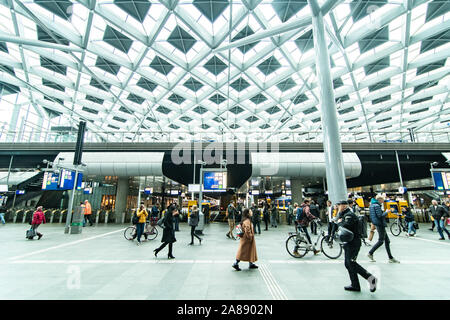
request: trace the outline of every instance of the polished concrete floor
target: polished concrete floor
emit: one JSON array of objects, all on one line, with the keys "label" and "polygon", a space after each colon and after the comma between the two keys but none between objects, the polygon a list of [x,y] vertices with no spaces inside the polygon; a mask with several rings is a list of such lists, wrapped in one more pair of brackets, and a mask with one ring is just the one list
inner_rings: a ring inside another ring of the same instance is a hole
[{"label": "polished concrete floor", "polygon": [[163,299],[168,300],[191,299],[195,300],[214,299],[248,300],[293,299],[450,299],[450,240],[438,241],[438,234],[428,230],[429,224],[421,224],[416,238],[408,238],[403,235],[395,237],[389,233],[393,255],[401,264],[389,264],[384,246],[375,253],[376,262],[369,262],[366,255],[370,248],[363,246],[357,261],[380,279],[378,291],[369,293],[365,280],[361,279],[362,293],[345,292],[342,288],[350,283],[344,264],[343,257],[332,261],[321,254],[315,256],[311,253],[300,259],[290,257],[285,248],[285,241],[292,226],[282,225],[256,235],[259,269],[249,270],[247,263],[241,262],[242,271],[238,272],[231,268],[239,242],[224,237],[228,227],[224,222],[206,225],[202,245],[189,246],[190,230],[186,223],[182,223],[176,235],[178,241],[174,245],[174,260],[167,260],[167,247],[155,258],[152,251],[160,244],[161,234],[154,240],[144,242],[138,247],[135,241],[127,241],[123,235],[124,225],[110,224],[83,228],[82,234],[76,235],[64,234],[64,224],[48,224],[40,226],[39,231],[45,235],[41,240],[28,241],[25,237],[26,224],[0,225],[1,248],[0,253],[0,299],[134,299]]}]

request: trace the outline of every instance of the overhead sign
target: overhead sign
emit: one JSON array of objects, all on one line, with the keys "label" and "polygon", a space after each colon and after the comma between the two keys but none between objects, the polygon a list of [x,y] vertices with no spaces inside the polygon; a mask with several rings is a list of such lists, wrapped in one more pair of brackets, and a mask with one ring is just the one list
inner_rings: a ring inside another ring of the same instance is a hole
[{"label": "overhead sign", "polygon": [[435,188],[435,190],[442,191],[449,191],[450,189],[450,172],[440,171],[433,171],[433,180]]},{"label": "overhead sign", "polygon": [[188,192],[200,192],[200,185],[198,184],[188,184]]},{"label": "overhead sign", "polygon": [[43,179],[42,190],[58,190],[59,174],[57,174],[53,172],[45,172],[44,175]]},{"label": "overhead sign", "polygon": [[[58,186],[58,190],[72,190],[74,186],[75,180],[75,172],[70,170],[62,169],[61,173]],[[77,189],[81,189],[82,179],[82,173],[78,173],[77,185]]]},{"label": "overhead sign", "polygon": [[203,172],[203,191],[225,192],[226,191],[227,183],[227,172],[225,171],[207,171]]},{"label": "overhead sign", "polygon": [[152,194],[153,192],[153,188],[148,187],[144,189],[144,193],[147,194]]}]

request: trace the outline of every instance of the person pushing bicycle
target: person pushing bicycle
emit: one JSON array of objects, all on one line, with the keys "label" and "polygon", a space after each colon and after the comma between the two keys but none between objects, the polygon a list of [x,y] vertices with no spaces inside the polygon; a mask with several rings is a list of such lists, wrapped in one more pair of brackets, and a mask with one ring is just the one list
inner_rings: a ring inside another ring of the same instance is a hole
[{"label": "person pushing bicycle", "polygon": [[[312,246],[315,255],[319,253],[320,251],[321,250],[317,250],[311,240],[308,230],[309,223],[312,221],[319,221],[320,223],[320,219],[319,219],[310,213],[309,200],[305,200],[303,204],[299,207],[297,207],[296,214],[297,228],[300,228],[305,234],[310,246]],[[294,250],[294,254],[296,253]]]}]

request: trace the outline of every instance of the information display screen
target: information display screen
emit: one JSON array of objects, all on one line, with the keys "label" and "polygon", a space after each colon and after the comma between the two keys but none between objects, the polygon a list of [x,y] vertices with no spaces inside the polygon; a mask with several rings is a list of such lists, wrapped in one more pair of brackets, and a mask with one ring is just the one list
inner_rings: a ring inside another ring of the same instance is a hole
[{"label": "information display screen", "polygon": [[144,189],[144,193],[148,195],[152,194],[153,192],[153,188],[147,187]]},{"label": "information display screen", "polygon": [[433,172],[433,178],[434,182],[435,190],[442,191],[449,191],[450,189],[450,172]]},{"label": "information display screen", "polygon": [[[73,171],[63,169],[61,172],[60,180],[58,185],[59,189],[57,190],[72,190],[74,186],[75,180],[75,172]],[[81,189],[82,179],[82,173],[78,173],[77,188],[77,189]]]},{"label": "information display screen", "polygon": [[43,179],[42,190],[58,190],[59,174],[56,174],[52,172],[45,172],[44,175]]},{"label": "information display screen", "polygon": [[225,192],[227,187],[227,172],[223,171],[206,171],[204,172],[203,173],[203,191]]}]

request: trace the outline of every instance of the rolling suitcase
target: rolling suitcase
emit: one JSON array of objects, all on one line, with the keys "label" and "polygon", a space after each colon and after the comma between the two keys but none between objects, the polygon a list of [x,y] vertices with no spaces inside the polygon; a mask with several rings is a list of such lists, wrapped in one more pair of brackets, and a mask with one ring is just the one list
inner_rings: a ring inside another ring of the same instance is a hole
[{"label": "rolling suitcase", "polygon": [[33,236],[36,236],[36,231],[33,229],[31,228],[27,230],[26,233],[26,238],[30,240],[31,240],[35,237]]}]

